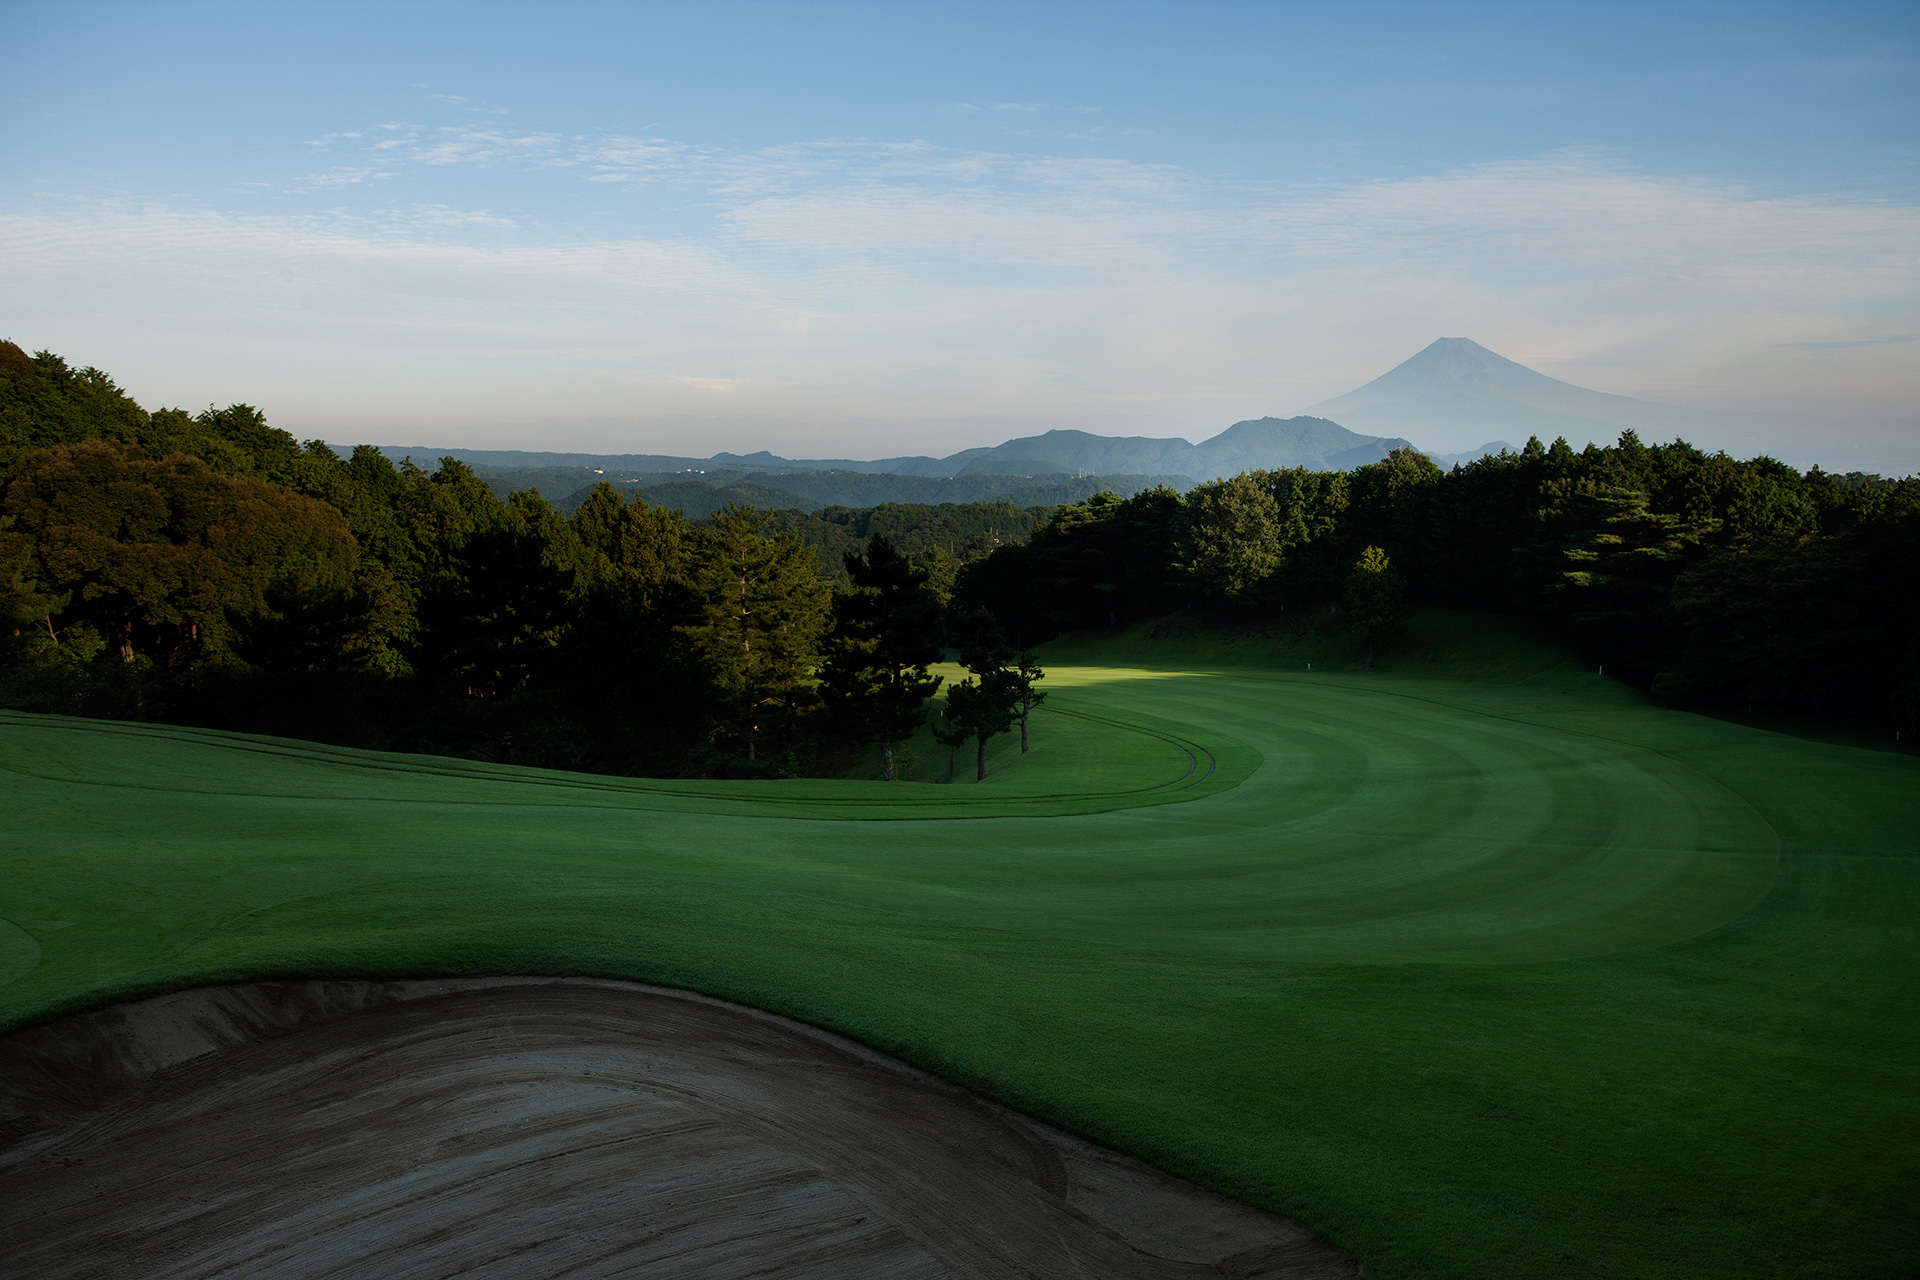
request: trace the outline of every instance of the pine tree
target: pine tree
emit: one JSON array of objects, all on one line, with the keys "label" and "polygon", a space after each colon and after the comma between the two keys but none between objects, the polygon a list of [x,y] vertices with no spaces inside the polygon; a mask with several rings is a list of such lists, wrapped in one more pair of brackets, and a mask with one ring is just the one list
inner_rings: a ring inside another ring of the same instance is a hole
[{"label": "pine tree", "polygon": [[1035,682],[1045,677],[1033,650],[1029,649],[1019,654],[1016,664],[1008,669],[1015,695],[1016,717],[1020,730],[1021,750],[1023,754],[1029,751],[1029,720],[1031,713],[1047,696],[1045,692],[1034,689]]},{"label": "pine tree", "polygon": [[950,752],[948,778],[949,782],[953,779],[955,753],[973,733],[972,727],[955,718],[953,696],[966,682],[948,687],[947,703],[933,729],[934,737],[939,744],[947,747]]},{"label": "pine tree", "polygon": [[977,764],[976,780],[985,780],[985,747],[990,738],[1007,731],[1020,716],[1022,679],[1017,668],[1008,665],[1016,659],[995,619],[983,609],[957,617],[951,627],[961,646],[961,661],[971,676],[950,690],[946,712],[947,729],[937,735],[945,745],[956,746],[970,736],[976,740]]},{"label": "pine tree", "polygon": [[854,589],[836,598],[829,654],[820,674],[823,692],[834,717],[851,732],[880,743],[883,781],[895,781],[894,745],[926,720],[928,700],[941,683],[926,670],[940,655],[932,640],[938,621],[938,603],[927,587],[927,575],[901,556],[884,536],[875,535],[865,555],[845,554],[845,564]]},{"label": "pine tree", "polygon": [[778,743],[811,702],[810,678],[827,618],[828,589],[817,581],[817,562],[811,550],[790,535],[762,536],[765,515],[729,503],[699,535],[692,578],[698,619],[679,628],[706,666],[714,693],[713,732],[717,738],[737,744],[748,761],[759,761],[764,747]]},{"label": "pine tree", "polygon": [[1018,714],[1018,691],[1010,670],[1003,666],[986,669],[949,688],[945,727],[936,733],[944,745],[956,746],[970,736],[976,741],[976,782],[986,778],[985,758],[987,741],[992,737],[1010,730]]}]

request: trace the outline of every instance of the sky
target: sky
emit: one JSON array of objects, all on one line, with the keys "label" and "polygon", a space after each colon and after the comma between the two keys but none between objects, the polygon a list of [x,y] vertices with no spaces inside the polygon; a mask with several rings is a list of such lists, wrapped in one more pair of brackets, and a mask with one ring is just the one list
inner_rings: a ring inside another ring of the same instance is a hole
[{"label": "sky", "polygon": [[[0,336],[106,370],[147,408],[251,402],[300,437],[473,447],[863,457],[949,452],[1052,426],[1202,439],[1245,417],[1289,415],[1376,377],[1440,336],[1463,336],[1567,382],[1696,409],[1830,419],[1815,435],[1850,457],[1920,469],[1920,5],[1889,4],[885,4],[30,4],[0,0]],[[1807,452],[1806,428],[1776,427],[1743,436],[1784,455]],[[1449,452],[1480,440],[1418,441]]]}]

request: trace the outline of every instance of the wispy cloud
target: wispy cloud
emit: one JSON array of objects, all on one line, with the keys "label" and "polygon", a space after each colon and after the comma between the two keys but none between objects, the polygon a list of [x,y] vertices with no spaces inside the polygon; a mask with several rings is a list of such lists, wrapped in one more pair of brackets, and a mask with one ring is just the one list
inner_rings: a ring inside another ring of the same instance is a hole
[{"label": "wispy cloud", "polygon": [[[316,150],[360,150],[377,156],[383,166],[397,161],[432,167],[463,165],[524,169],[576,169],[597,182],[660,182],[709,187],[719,194],[781,189],[840,180],[940,181],[961,178],[1018,181],[1081,166],[1073,180],[1099,169],[1110,175],[1131,169],[1163,180],[1174,171],[1167,167],[1093,158],[952,150],[916,140],[825,138],[746,150],[694,144],[670,138],[603,133],[585,136],[471,123],[432,125],[396,121],[322,135],[306,144]],[[1035,103],[960,104],[963,110],[1026,113],[1059,109],[1081,117],[1100,113],[1099,107],[1052,108]],[[1092,140],[1105,133],[1105,124],[1056,134],[1061,139]],[[1132,136],[1156,136],[1155,130],[1127,129]]]},{"label": "wispy cloud", "polygon": [[508,229],[521,225],[517,219],[487,210],[462,210],[436,204],[417,204],[398,208],[373,211],[370,221],[392,228],[412,227],[421,228],[458,228],[477,227]]},{"label": "wispy cloud", "polygon": [[[383,164],[411,163],[434,167],[463,164],[488,167],[516,160],[533,166],[574,159],[578,153],[562,134],[466,124],[433,126],[404,122],[385,122],[362,129],[330,133],[305,144],[316,151],[361,150],[378,156]],[[505,108],[476,108],[488,114],[503,112]]]},{"label": "wispy cloud", "polygon": [[472,164],[490,165],[509,160],[524,159],[543,161],[555,155],[565,142],[561,135],[548,133],[519,133],[497,130],[443,128],[412,139],[411,158],[426,165]]},{"label": "wispy cloud", "polygon": [[1037,101],[985,101],[981,102],[959,102],[951,104],[951,108],[967,113],[978,113],[983,111],[1034,114],[1044,112],[1063,112],[1083,115],[1100,113],[1104,108],[1087,105],[1075,105],[1063,106]]},{"label": "wispy cloud", "polygon": [[1803,350],[1827,350],[1882,346],[1916,341],[1920,341],[1920,334],[1900,334],[1868,338],[1826,341],[1781,343],[1776,345],[1784,349]]},{"label": "wispy cloud", "polygon": [[295,180],[292,190],[299,191],[355,186],[370,182],[390,179],[396,175],[392,168],[337,166],[327,171],[305,175]]},{"label": "wispy cloud", "polygon": [[[1832,403],[1888,413],[1920,401],[1920,377],[1898,345],[1920,339],[1920,209],[1878,201],[1771,196],[1710,179],[1645,174],[1606,152],[1577,151],[1377,182],[1288,186],[1223,182],[1175,167],[1127,160],[943,148],[919,140],[823,139],[739,150],[650,136],[571,136],[476,122],[434,127],[392,122],[319,139],[341,162],[299,182],[364,204],[269,219],[97,203],[0,220],[0,256],[16,321],[63,332],[108,325],[137,353],[172,342],[139,318],[154,315],[197,340],[154,366],[159,384],[219,382],[234,350],[260,353],[259,368],[295,367],[297,351],[330,350],[327,377],[282,390],[307,412],[361,419],[417,396],[440,413],[501,418],[518,395],[532,414],[696,411],[716,394],[746,412],[920,417],[1098,406],[1190,415],[1197,426],[1297,408],[1348,389],[1442,334],[1461,334],[1590,386],[1708,406]],[[676,237],[617,234],[554,243],[518,213],[407,198],[411,179],[459,167],[554,182],[626,186],[638,200],[670,187],[695,212]],[[1901,332],[1855,338],[1868,324]]]}]

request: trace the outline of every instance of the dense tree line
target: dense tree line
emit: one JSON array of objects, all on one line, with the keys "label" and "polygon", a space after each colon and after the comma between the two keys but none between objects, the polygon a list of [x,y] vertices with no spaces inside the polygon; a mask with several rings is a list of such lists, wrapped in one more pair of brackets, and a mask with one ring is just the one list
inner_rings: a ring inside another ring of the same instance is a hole
[{"label": "dense tree line", "polygon": [[1588,658],[1672,704],[1872,716],[1912,729],[1920,706],[1920,481],[1832,475],[1624,436],[1612,447],[1529,444],[1446,472],[1410,449],[1350,472],[1251,471],[1180,493],[1103,494],[1044,513],[993,504],[773,514],[734,508],[694,521],[600,485],[567,516],[530,490],[502,496],[452,459],[431,472],[364,447],[344,458],[317,441],[301,445],[249,406],[145,412],[101,373],[3,343],[0,362],[0,703],[28,709],[176,720],[351,743],[611,772],[767,774],[829,769],[869,742],[890,772],[892,748],[925,720],[937,645],[960,649],[973,673],[951,691],[940,732],[955,743],[1011,730],[1035,699],[1030,648],[1059,633],[1189,610],[1207,620],[1258,618],[1313,604],[1335,611],[1371,649],[1389,643],[1409,604],[1462,606],[1521,614],[1557,629]]},{"label": "dense tree line", "polygon": [[839,565],[847,552],[859,552],[875,534],[884,536],[895,549],[917,560],[933,551],[954,565],[976,558],[1000,546],[1024,541],[1051,515],[1052,507],[1022,507],[1003,500],[962,503],[922,504],[887,503],[867,508],[832,506],[811,512],[795,509],[773,511],[771,529],[791,532],[816,550],[824,564]]},{"label": "dense tree line", "polygon": [[433,473],[363,446],[344,459],[317,440],[302,446],[251,407],[146,413],[101,373],[2,343],[0,356],[0,703],[22,709],[178,721],[389,748],[619,773],[789,774],[831,767],[867,742],[878,743],[891,777],[891,747],[925,720],[946,617],[935,569],[899,556],[876,526],[857,553],[846,547],[838,591],[811,546],[761,513],[734,507],[697,522],[599,486],[567,517],[531,489],[500,496],[466,466],[446,458]]},{"label": "dense tree line", "polygon": [[1558,630],[1588,658],[1671,704],[1874,717],[1912,729],[1920,712],[1920,481],[1799,471],[1766,457],[1740,461],[1684,444],[1646,445],[1629,431],[1612,447],[1529,444],[1446,471],[1411,449],[1350,472],[1254,471],[1196,487],[1184,499],[1166,489],[1063,507],[1024,544],[999,549],[959,572],[956,603],[990,610],[1026,645],[1069,630],[1155,616],[1183,606],[1220,618],[1258,616],[1309,603],[1344,608],[1370,642],[1390,633],[1403,602],[1494,610],[1534,618]]}]

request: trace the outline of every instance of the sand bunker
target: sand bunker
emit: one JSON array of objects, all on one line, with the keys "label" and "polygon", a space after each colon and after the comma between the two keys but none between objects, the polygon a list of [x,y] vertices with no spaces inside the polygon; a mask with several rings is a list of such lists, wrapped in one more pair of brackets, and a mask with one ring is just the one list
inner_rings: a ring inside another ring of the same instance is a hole
[{"label": "sand bunker", "polygon": [[756,1277],[1326,1277],[1359,1275],[1355,1261],[1305,1229],[1074,1139],[840,1038],[770,1015],[665,989],[591,980],[482,979],[402,982],[276,982],[198,989],[71,1018],[0,1039],[0,1274],[41,1277],[547,1277],[656,1276],[687,1280]]}]

